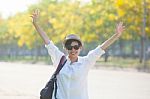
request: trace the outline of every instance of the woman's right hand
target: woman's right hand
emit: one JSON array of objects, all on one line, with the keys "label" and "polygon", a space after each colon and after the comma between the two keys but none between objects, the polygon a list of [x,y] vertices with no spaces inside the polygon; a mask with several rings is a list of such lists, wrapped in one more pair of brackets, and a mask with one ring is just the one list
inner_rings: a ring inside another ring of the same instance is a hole
[{"label": "woman's right hand", "polygon": [[34,11],[31,16],[32,18],[32,22],[34,25],[37,21],[39,16],[39,10],[37,9],[35,10]]}]

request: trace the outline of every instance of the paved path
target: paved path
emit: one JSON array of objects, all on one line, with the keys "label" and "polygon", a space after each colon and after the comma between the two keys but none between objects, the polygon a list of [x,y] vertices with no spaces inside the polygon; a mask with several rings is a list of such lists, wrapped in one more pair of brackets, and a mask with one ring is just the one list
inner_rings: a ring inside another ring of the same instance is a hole
[{"label": "paved path", "polygon": [[[91,69],[89,73],[88,84],[89,82],[89,93],[90,99],[150,99],[150,74],[146,73],[123,71],[103,70],[98,69],[100,70]],[[54,68],[50,66],[44,65],[37,65],[14,63],[10,63],[0,62],[0,99],[39,99],[39,92],[40,90],[45,84],[54,70]]]}]

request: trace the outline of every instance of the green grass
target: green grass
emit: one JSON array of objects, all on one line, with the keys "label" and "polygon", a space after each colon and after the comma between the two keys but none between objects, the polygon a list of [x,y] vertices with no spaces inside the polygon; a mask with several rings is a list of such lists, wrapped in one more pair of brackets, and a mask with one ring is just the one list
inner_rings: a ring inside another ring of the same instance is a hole
[{"label": "green grass", "polygon": [[[98,67],[111,67],[126,68],[143,68],[143,64],[140,63],[138,58],[129,58],[113,57],[109,57],[107,62],[104,62],[104,58],[101,58],[97,61],[95,66]],[[27,63],[36,64],[40,63],[47,64],[52,64],[52,63],[49,56],[45,57],[47,56],[41,56],[37,58],[38,57],[24,56],[26,57],[18,56],[16,57],[0,57],[0,61],[13,62],[18,62]],[[148,61],[147,59],[146,65],[147,63],[147,68],[150,68],[150,59]]]},{"label": "green grass", "polygon": [[48,64],[52,64],[50,57],[42,56],[38,57],[24,56],[10,57],[4,56],[6,57],[0,57],[0,61],[11,62],[16,62],[29,63],[34,64],[39,63]]},{"label": "green grass", "polygon": [[[135,58],[128,58],[114,57],[109,57],[107,62],[104,62],[104,59],[102,58],[97,61],[96,66],[99,66],[112,67],[127,68],[140,68],[141,67],[142,69],[143,65],[143,64],[140,63],[138,58],[133,59]],[[146,63],[147,67],[150,68],[150,60],[147,60]]]}]

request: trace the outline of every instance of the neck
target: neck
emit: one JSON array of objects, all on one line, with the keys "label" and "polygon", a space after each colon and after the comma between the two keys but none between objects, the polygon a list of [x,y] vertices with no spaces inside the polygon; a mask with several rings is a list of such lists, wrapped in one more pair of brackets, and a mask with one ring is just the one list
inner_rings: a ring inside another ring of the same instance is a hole
[{"label": "neck", "polygon": [[69,55],[69,57],[71,61],[71,63],[77,62],[78,58],[79,57],[70,57]]}]

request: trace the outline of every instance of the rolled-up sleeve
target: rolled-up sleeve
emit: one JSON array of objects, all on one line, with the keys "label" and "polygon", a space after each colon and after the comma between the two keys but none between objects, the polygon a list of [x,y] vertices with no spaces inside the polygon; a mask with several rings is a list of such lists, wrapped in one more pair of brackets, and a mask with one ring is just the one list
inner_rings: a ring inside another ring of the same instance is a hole
[{"label": "rolled-up sleeve", "polygon": [[101,47],[101,45],[99,45],[99,46],[95,48],[95,49],[90,51],[86,57],[87,62],[86,62],[88,66],[89,67],[93,66],[96,62],[105,52]]},{"label": "rolled-up sleeve", "polygon": [[63,53],[56,47],[52,41],[50,41],[50,43],[46,45],[45,46],[48,52],[48,53],[51,57],[52,62],[54,66],[57,66],[61,58],[64,54],[65,53]]}]

